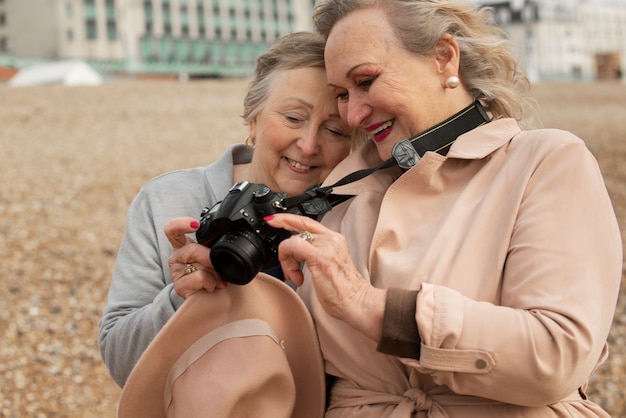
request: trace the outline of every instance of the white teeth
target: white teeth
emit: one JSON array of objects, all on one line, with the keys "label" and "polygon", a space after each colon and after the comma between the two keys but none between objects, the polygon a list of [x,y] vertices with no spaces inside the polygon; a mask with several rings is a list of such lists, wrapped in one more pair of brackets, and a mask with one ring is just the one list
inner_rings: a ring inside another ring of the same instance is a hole
[{"label": "white teeth", "polygon": [[394,123],[391,121],[389,121],[387,122],[379,127],[379,128],[372,132],[372,135],[376,135],[386,129],[390,127]]},{"label": "white teeth", "polygon": [[306,165],[300,164],[300,163],[290,159],[287,159],[288,163],[293,167],[299,170],[309,170],[313,167]]}]

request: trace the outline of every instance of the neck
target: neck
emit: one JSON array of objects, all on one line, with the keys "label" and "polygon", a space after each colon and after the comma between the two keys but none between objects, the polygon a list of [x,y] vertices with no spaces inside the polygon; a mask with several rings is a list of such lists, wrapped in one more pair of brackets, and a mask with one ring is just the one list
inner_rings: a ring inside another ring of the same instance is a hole
[{"label": "neck", "polygon": [[447,119],[420,133],[412,137],[399,142],[394,147],[392,153],[401,168],[407,169],[415,165],[424,154],[429,151],[436,152],[446,155],[452,144],[459,136],[484,124],[491,120],[480,103],[476,101],[471,104]]}]

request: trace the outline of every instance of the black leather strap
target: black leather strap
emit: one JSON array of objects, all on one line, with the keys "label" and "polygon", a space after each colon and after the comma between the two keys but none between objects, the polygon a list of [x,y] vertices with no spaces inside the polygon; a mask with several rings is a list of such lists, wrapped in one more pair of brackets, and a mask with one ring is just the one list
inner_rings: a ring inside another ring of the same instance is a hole
[{"label": "black leather strap", "polygon": [[[490,121],[489,117],[480,103],[476,101],[470,105],[443,121],[426,130],[419,133],[413,137],[402,140],[395,145],[392,151],[393,156],[376,167],[360,170],[347,175],[332,185],[324,187],[314,186],[301,195],[285,199],[284,203],[286,207],[292,207],[300,204],[302,212],[321,215],[337,205],[351,198],[351,195],[332,195],[333,188],[360,180],[378,170],[398,166],[407,170],[416,164],[427,151],[437,152],[443,155],[447,154],[450,147],[459,136]],[[322,206],[330,204],[327,208]]]},{"label": "black leather strap", "polygon": [[[376,167],[357,171],[349,174],[334,184],[326,187],[330,189],[356,181],[378,170],[398,165],[403,168],[407,169],[415,165],[426,152],[431,151],[445,155],[454,141],[461,135],[490,121],[489,117],[480,103],[476,100],[475,102],[438,124],[410,138],[404,140],[395,145],[392,157]],[[408,143],[412,146],[407,147]]]}]

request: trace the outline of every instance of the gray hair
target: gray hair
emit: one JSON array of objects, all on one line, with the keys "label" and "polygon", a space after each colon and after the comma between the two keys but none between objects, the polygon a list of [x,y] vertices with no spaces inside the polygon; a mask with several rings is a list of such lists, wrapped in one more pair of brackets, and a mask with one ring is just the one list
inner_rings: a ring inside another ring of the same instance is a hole
[{"label": "gray hair", "polygon": [[[275,75],[278,71],[302,68],[320,68],[325,70],[324,53],[325,37],[318,33],[302,31],[284,35],[264,53],[258,57],[254,76],[248,87],[244,102],[242,118],[247,125],[258,115],[267,100]],[[368,138],[365,134],[357,130],[347,127],[350,131],[351,145],[353,149]]]},{"label": "gray hair", "polygon": [[521,122],[527,117],[535,117],[532,102],[523,94],[529,90],[530,84],[527,78],[520,70],[510,42],[504,32],[495,25],[492,10],[464,0],[317,0],[313,18],[316,30],[327,37],[336,23],[344,17],[357,10],[368,8],[378,8],[385,12],[396,36],[403,48],[421,56],[430,56],[436,53],[436,47],[444,35],[448,34],[454,37],[460,48],[460,60],[459,77],[474,99],[479,100],[494,118],[512,117]]},{"label": "gray hair", "polygon": [[250,84],[246,95],[244,99],[243,118],[247,124],[257,116],[267,99],[275,73],[280,70],[285,70],[301,68],[324,68],[324,54],[325,38],[318,33],[310,32],[295,32],[282,37],[264,53],[258,57],[254,77]]}]

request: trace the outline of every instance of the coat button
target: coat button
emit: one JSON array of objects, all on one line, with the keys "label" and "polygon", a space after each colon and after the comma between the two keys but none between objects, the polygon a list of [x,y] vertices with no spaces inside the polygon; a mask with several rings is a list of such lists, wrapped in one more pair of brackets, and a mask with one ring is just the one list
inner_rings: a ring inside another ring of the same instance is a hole
[{"label": "coat button", "polygon": [[487,362],[483,359],[478,359],[477,361],[476,359],[475,365],[477,369],[485,369],[487,366]]}]

